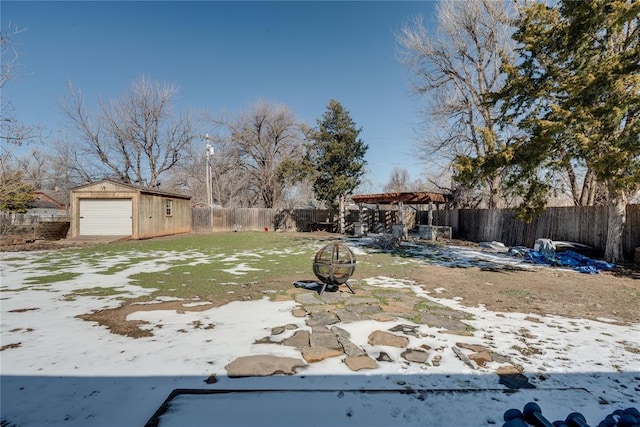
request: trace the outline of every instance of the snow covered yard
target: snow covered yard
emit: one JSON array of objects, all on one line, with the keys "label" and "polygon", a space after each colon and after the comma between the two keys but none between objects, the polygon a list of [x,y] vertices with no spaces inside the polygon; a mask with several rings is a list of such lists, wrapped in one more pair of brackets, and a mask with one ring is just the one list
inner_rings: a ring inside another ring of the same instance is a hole
[{"label": "snow covered yard", "polygon": [[[387,354],[388,360],[379,361],[375,369],[352,371],[344,362],[344,357],[330,357],[297,370],[296,375],[237,378],[228,377],[226,367],[240,356],[265,355],[302,359],[297,347],[260,342],[277,327],[290,324],[299,330],[310,330],[302,316],[294,315],[300,301],[264,299],[234,302],[208,309],[204,300],[198,310],[142,310],[129,313],[127,320],[147,322],[140,327],[154,331],[152,335],[135,338],[113,333],[101,325],[75,317],[97,310],[121,305],[123,298],[133,298],[152,292],[133,283],[129,277],[140,271],[161,271],[181,263],[208,263],[206,254],[166,251],[142,255],[139,261],[122,268],[112,268],[120,258],[114,255],[92,260],[68,259],[64,276],[52,277],[62,272],[42,272],[41,264],[49,252],[2,254],[0,382],[2,426],[143,426],[174,389],[205,389],[222,393],[197,395],[180,394],[170,402],[170,410],[159,418],[161,426],[228,425],[296,425],[446,425],[469,426],[501,425],[503,412],[536,400],[550,420],[563,419],[572,411],[582,412],[593,426],[614,410],[640,405],[640,324],[621,324],[609,319],[590,320],[524,313],[489,312],[484,306],[466,307],[457,298],[440,298],[438,291],[429,293],[411,281],[382,276],[362,277],[362,283],[374,288],[410,291],[420,298],[464,313],[470,333],[459,335],[425,324],[413,324],[405,319],[358,320],[331,324],[348,332],[351,342],[371,355]],[[525,388],[509,388],[495,371],[505,364],[494,360],[480,366],[470,366],[452,352],[460,345],[489,347],[525,373]],[[429,350],[427,363],[410,362],[400,356],[404,348],[371,344],[370,333],[408,324],[415,327],[406,348]],[[475,255],[466,250],[445,252],[443,262],[466,262]],[[227,259],[238,263],[237,275],[252,268],[246,256]],[[52,275],[51,281],[33,282],[33,276]],[[281,333],[281,339],[293,336],[293,329]],[[113,269],[109,275],[97,274],[96,270]],[[111,290],[102,294],[95,289]]]}]

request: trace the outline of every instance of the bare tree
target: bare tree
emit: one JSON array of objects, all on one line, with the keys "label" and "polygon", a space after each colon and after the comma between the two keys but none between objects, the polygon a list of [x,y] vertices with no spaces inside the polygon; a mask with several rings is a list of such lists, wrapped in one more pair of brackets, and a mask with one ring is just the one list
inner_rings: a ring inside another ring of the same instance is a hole
[{"label": "bare tree", "polygon": [[[14,115],[14,107],[11,101],[4,96],[0,101],[0,167],[5,167],[6,162],[13,161],[13,148],[17,147],[36,139],[39,135],[40,131],[36,126],[29,126],[19,122]],[[15,68],[19,62],[20,54],[15,43],[15,37],[26,30],[10,23],[4,28],[0,28],[0,90],[10,81],[15,78]]]},{"label": "bare tree", "polygon": [[6,28],[0,29],[0,52],[2,59],[0,66],[0,89],[14,76],[13,70],[18,61],[20,55],[15,46],[14,37],[18,34],[24,31],[24,30],[13,24],[9,23]]},{"label": "bare tree", "polygon": [[[246,178],[243,171],[239,166],[240,160],[237,155],[237,150],[232,149],[230,141],[218,135],[210,135],[208,141],[214,145],[214,153],[210,158],[212,177],[210,190],[212,194],[213,205],[231,208],[255,206],[255,202],[246,191]],[[204,141],[200,144],[196,142],[186,150],[182,164],[171,170],[171,176],[167,182],[172,191],[184,191],[192,196],[192,201],[194,205],[206,206],[208,203],[206,175],[206,145]]]},{"label": "bare tree", "polygon": [[[233,194],[243,196],[245,202],[251,206],[278,207],[282,204],[285,190],[290,184],[285,166],[289,161],[302,158],[302,144],[303,136],[300,124],[289,108],[283,105],[276,105],[263,101],[259,101],[233,119],[217,119],[216,123],[220,126],[221,130],[217,138],[223,156],[214,155],[214,186],[225,186],[234,190]],[[241,189],[237,189],[239,181],[242,185]],[[217,189],[222,195],[222,188]],[[225,173],[224,177],[219,175]]]},{"label": "bare tree", "polygon": [[[35,139],[38,134],[37,128],[22,124],[14,117],[14,107],[10,100],[3,97],[0,100],[0,210],[12,212],[23,212],[34,196],[33,192],[34,188],[26,179],[24,171],[20,166],[13,151],[18,147]],[[20,54],[16,48],[14,38],[24,30],[15,25],[9,23],[7,27],[0,29],[0,91],[15,75],[14,70],[19,60]],[[3,216],[1,229],[2,233],[7,231]]]},{"label": "bare tree", "polygon": [[[429,134],[423,137],[420,143],[420,151],[425,160],[435,157],[444,157],[452,167],[458,155],[481,157],[504,146],[507,135],[499,130],[496,121],[498,109],[486,104],[486,96],[500,87],[505,78],[500,70],[503,59],[510,56],[513,43],[510,36],[513,31],[512,20],[505,2],[490,0],[473,0],[464,2],[452,1],[439,2],[437,9],[439,26],[433,35],[425,26],[421,17],[417,17],[402,28],[398,41],[402,51],[402,60],[413,73],[412,89],[416,94],[430,96],[424,121]],[[499,207],[501,203],[500,191],[500,176],[496,173],[480,185],[485,191],[485,202],[488,207]]]},{"label": "bare tree", "polygon": [[75,148],[73,161],[76,172],[88,181],[109,176],[128,183],[152,187],[160,187],[160,176],[174,167],[182,160],[185,150],[197,136],[189,113],[174,118],[171,104],[179,89],[174,84],[155,82],[146,77],[142,77],[132,83],[130,90],[119,100],[99,101],[97,112],[93,113],[88,112],[81,93],[70,87],[70,93],[62,107],[62,111],[76,130],[79,140]]},{"label": "bare tree", "polygon": [[216,150],[211,160],[212,164],[212,190],[214,202],[225,207],[247,207],[262,206],[260,199],[260,194],[257,190],[254,181],[247,172],[247,168],[242,157],[242,153],[235,144],[235,141],[226,134],[225,130],[221,130],[222,134],[217,135],[215,139],[216,143]]},{"label": "bare tree", "polygon": [[49,178],[49,167],[52,163],[48,154],[37,148],[33,148],[28,154],[17,159],[18,169],[22,171],[25,179],[28,182],[37,190],[45,189],[46,185],[45,183]]},{"label": "bare tree", "polygon": [[383,188],[383,192],[396,192],[411,191],[411,185],[409,173],[406,168],[396,167],[392,171],[389,181]]}]

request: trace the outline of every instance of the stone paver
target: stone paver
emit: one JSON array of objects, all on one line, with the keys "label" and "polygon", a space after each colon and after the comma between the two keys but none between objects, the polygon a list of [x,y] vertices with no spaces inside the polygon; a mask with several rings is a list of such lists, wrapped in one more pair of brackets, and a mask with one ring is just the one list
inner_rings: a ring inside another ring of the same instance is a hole
[{"label": "stone paver", "polygon": [[268,376],[278,374],[293,375],[298,369],[306,366],[303,360],[287,357],[279,357],[271,355],[254,355],[239,357],[224,367],[229,377]]},{"label": "stone paver", "polygon": [[469,326],[459,320],[454,318],[450,318],[449,315],[437,314],[430,312],[420,312],[418,318],[420,323],[428,325],[432,327],[445,329],[452,331],[465,331]]},{"label": "stone paver", "polygon": [[292,311],[292,315],[295,317],[300,318],[306,317],[307,313],[304,309],[300,308],[297,308]]},{"label": "stone paver", "polygon": [[350,341],[350,340],[344,337],[338,336],[338,341],[342,347],[345,354],[350,357],[362,356],[367,354],[366,351]]},{"label": "stone paver", "polygon": [[330,330],[325,326],[314,326],[311,333],[310,338],[310,347],[322,347],[332,349],[342,349],[342,347],[338,341],[338,337]]},{"label": "stone paver", "polygon": [[369,317],[361,314],[356,311],[344,308],[345,309],[337,309],[333,312],[337,315],[341,322],[345,323],[349,323],[357,321],[364,320],[368,319]]},{"label": "stone paver", "polygon": [[400,332],[404,334],[413,336],[419,338],[420,336],[419,331],[418,333],[419,326],[417,325],[413,325],[401,324],[396,326],[389,329],[390,332]]},{"label": "stone paver", "polygon": [[333,311],[337,308],[335,305],[323,304],[313,304],[311,305],[306,305],[304,308],[306,312],[306,313],[311,314],[325,312]]},{"label": "stone paver", "polygon": [[304,347],[301,352],[304,359],[309,363],[315,363],[331,357],[341,356],[345,353],[340,349],[335,349],[320,347]]},{"label": "stone paver", "polygon": [[338,304],[343,303],[348,300],[351,295],[352,295],[345,286],[346,292],[326,292],[321,296],[319,298],[326,303],[331,304]]},{"label": "stone paver", "polygon": [[345,300],[344,303],[345,306],[357,305],[368,304],[379,304],[380,300],[376,298],[372,297],[362,296],[353,296],[353,297]]},{"label": "stone paver", "polygon": [[492,361],[492,357],[490,353],[486,351],[481,351],[483,352],[473,353],[469,355],[468,354],[469,359],[475,362],[478,366],[483,367],[484,367],[487,363]]},{"label": "stone paver", "polygon": [[408,361],[413,362],[420,363],[424,363],[428,360],[429,354],[428,352],[421,350],[412,349],[408,349],[401,353],[401,357]]},{"label": "stone paver", "polygon": [[329,325],[334,324],[340,322],[340,320],[336,314],[332,312],[321,312],[317,313],[309,314],[309,318],[306,323],[309,326]]},{"label": "stone paver", "polygon": [[285,345],[294,347],[299,348],[308,347],[310,344],[310,335],[308,331],[296,331],[292,336],[282,341],[282,344]]},{"label": "stone paver", "polygon": [[301,293],[296,295],[295,300],[299,303],[305,305],[310,305],[317,304],[320,302],[318,298],[316,293],[310,293]]},{"label": "stone paver", "polygon": [[374,369],[378,368],[377,362],[373,359],[366,355],[359,355],[357,356],[347,357],[344,362],[352,371],[357,371],[365,369]]},{"label": "stone paver", "polygon": [[403,348],[407,346],[409,342],[409,338],[398,335],[393,334],[389,332],[383,331],[378,330],[371,333],[368,338],[368,343],[371,345],[390,346],[394,347]]}]

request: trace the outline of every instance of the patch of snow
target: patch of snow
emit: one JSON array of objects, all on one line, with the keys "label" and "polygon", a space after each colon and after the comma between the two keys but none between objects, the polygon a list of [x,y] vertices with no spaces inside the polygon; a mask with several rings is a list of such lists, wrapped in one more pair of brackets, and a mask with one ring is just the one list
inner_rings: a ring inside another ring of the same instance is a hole
[{"label": "patch of snow", "polygon": [[184,307],[195,307],[200,306],[211,305],[212,303],[208,301],[201,301],[203,302],[198,302],[188,303],[181,305]]},{"label": "patch of snow", "polygon": [[261,271],[261,269],[258,269],[251,267],[245,263],[239,263],[241,264],[237,264],[235,267],[228,269],[223,269],[221,270],[230,274],[238,276],[239,275],[244,275],[251,271]]}]

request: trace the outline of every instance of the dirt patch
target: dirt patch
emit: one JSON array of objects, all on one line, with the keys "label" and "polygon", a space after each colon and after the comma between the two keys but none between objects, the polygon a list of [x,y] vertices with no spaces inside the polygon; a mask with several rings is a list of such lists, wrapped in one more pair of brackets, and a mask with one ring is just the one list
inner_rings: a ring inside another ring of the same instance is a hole
[{"label": "dirt patch", "polygon": [[32,251],[51,250],[66,248],[78,248],[92,246],[107,243],[114,240],[119,240],[109,236],[105,237],[95,237],[68,239],[67,238],[56,240],[47,240],[40,238],[35,238],[23,235],[4,235],[0,240],[0,252]]},{"label": "dirt patch", "polygon": [[34,308],[26,308],[9,310],[9,313],[22,313],[30,311],[35,311],[40,309],[36,307],[32,307]]},{"label": "dirt patch", "polygon": [[[202,303],[203,301],[200,300],[196,301],[174,301],[142,304],[139,302],[131,302],[120,307],[95,311],[96,312],[75,316],[81,319],[94,322],[106,327],[113,333],[135,338],[154,336],[152,330],[140,326],[148,325],[148,322],[139,320],[127,320],[129,314],[141,311],[164,310],[174,310],[180,314],[187,312],[198,312],[224,305],[224,303],[214,303],[191,306],[187,305],[195,302]],[[215,325],[194,322],[193,327],[198,328],[211,329]]]},{"label": "dirt patch", "polygon": [[640,281],[624,274],[608,272],[592,275],[571,271],[549,268],[541,268],[528,271],[484,271],[477,268],[460,269],[434,266],[429,266],[417,271],[412,269],[406,276],[415,281],[435,297],[452,299],[462,298],[460,303],[471,308],[482,304],[491,311],[557,315],[566,317],[591,319],[606,318],[621,323],[640,323]]},{"label": "dirt patch", "polygon": [[8,349],[17,348],[21,346],[21,344],[19,341],[18,343],[14,343],[6,345],[0,347],[0,351],[4,351]]}]

